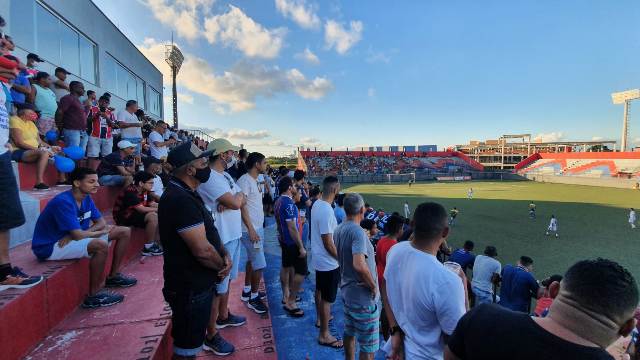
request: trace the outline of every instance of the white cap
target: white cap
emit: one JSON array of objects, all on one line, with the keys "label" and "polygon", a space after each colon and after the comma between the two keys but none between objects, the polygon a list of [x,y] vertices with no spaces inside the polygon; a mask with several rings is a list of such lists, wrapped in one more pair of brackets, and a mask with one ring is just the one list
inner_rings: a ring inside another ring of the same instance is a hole
[{"label": "white cap", "polygon": [[123,140],[119,142],[118,141],[117,147],[122,150],[127,148],[136,147],[136,145],[127,140]]}]

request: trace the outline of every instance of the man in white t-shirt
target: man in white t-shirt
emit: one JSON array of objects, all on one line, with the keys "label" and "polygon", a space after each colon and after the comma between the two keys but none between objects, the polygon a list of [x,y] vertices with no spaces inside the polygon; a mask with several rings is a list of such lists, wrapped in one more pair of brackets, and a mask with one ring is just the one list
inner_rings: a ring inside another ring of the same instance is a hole
[{"label": "man in white t-shirt", "polygon": [[404,350],[405,359],[443,359],[444,346],[447,338],[453,333],[458,321],[466,311],[465,279],[463,271],[454,272],[438,261],[435,254],[448,236],[447,213],[442,205],[435,203],[422,203],[414,211],[414,230],[412,240],[399,243],[393,246],[387,256],[387,262],[384,274],[384,278],[389,306],[386,313],[391,329],[390,348],[386,347],[392,358]]},{"label": "man in white t-shirt", "polygon": [[167,158],[169,146],[175,143],[175,139],[171,138],[167,140],[164,139],[164,134],[167,130],[167,125],[164,121],[160,120],[156,123],[155,130],[150,133],[149,138],[150,153],[152,157],[163,161]]},{"label": "man in white t-shirt", "polygon": [[134,100],[127,100],[125,109],[118,112],[116,119],[121,130],[121,136],[122,140],[126,140],[136,145],[136,149],[135,156],[140,156],[141,151],[142,133],[142,123],[135,113],[138,111],[138,103]]},{"label": "man in white t-shirt", "polygon": [[234,351],[234,347],[223,339],[218,330],[229,326],[234,327],[246,324],[246,318],[231,314],[228,309],[229,289],[230,281],[237,277],[240,254],[240,240],[242,233],[241,222],[241,209],[246,203],[246,196],[235,183],[229,174],[225,172],[227,163],[231,160],[233,153],[240,149],[225,139],[219,138],[209,143],[208,150],[212,152],[210,159],[211,174],[209,180],[199,186],[198,191],[207,206],[213,210],[215,225],[228,255],[225,259],[226,264],[232,264],[228,272],[223,272],[216,289],[217,295],[213,301],[210,322],[207,330],[208,334],[204,348],[210,350],[219,355],[228,355]]},{"label": "man in white t-shirt", "polygon": [[322,196],[314,204],[311,211],[311,221],[310,226],[311,238],[312,266],[315,271],[316,281],[315,301],[316,305],[317,325],[319,329],[318,344],[335,348],[340,348],[344,345],[341,340],[336,339],[330,332],[328,327],[331,313],[331,304],[335,302],[340,279],[340,273],[337,250],[333,237],[334,230],[338,225],[331,204],[340,190],[340,184],[338,178],[334,176],[328,176],[323,180],[322,189]]},{"label": "man in white t-shirt", "polygon": [[267,164],[265,156],[261,153],[253,152],[247,157],[246,164],[248,172],[243,175],[238,179],[237,184],[248,199],[246,203],[241,209],[242,221],[242,234],[241,241],[247,253],[247,261],[246,266],[244,288],[241,296],[241,300],[247,302],[247,306],[258,314],[266,313],[268,309],[262,300],[265,296],[265,293],[260,294],[258,290],[262,276],[262,271],[266,266],[266,262],[264,254],[264,244],[263,240],[264,236],[263,226],[264,220],[264,213],[262,203],[262,195],[258,183],[258,177],[264,170]]},{"label": "man in white t-shirt", "polygon": [[406,200],[403,207],[404,212],[404,216],[405,218],[409,219],[411,214],[408,202]]}]

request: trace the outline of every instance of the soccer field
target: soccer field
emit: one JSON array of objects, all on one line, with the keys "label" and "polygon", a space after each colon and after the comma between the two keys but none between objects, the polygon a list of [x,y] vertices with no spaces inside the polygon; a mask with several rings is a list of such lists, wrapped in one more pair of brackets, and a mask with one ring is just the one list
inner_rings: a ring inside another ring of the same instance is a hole
[{"label": "soccer field", "polygon": [[[410,187],[406,184],[367,184],[346,186],[344,191],[360,193],[374,208],[382,208],[387,212],[396,211],[402,214],[404,200],[408,201],[412,210],[421,202],[434,201],[442,204],[448,211],[455,206],[460,211],[448,241],[453,248],[461,247],[465,240],[474,240],[476,254],[483,252],[485,245],[495,245],[498,250],[498,259],[504,264],[515,263],[522,254],[534,258],[534,274],[538,280],[555,273],[563,274],[571,264],[581,259],[600,257],[612,259],[620,263],[632,272],[636,278],[640,277],[640,228],[632,230],[628,222],[628,207],[640,208],[640,191],[636,190],[520,181],[488,182],[481,181],[458,183],[417,183]],[[558,218],[559,238],[544,236],[552,213]],[[533,220],[528,217],[528,205],[531,200],[536,204],[537,219]],[[472,186],[475,195],[472,200],[467,200],[467,191]]]}]

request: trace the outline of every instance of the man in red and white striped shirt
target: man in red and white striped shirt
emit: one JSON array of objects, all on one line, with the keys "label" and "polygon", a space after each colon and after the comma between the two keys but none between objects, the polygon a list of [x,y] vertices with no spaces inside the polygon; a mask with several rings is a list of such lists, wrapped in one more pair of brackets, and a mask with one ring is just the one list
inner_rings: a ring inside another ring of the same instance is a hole
[{"label": "man in red and white striped shirt", "polygon": [[114,115],[109,108],[110,98],[103,96],[98,99],[98,106],[92,106],[89,111],[87,121],[90,134],[87,149],[87,156],[90,160],[90,166],[95,169],[99,164],[99,157],[104,157],[108,155],[112,152],[113,145],[112,128],[116,122]]}]

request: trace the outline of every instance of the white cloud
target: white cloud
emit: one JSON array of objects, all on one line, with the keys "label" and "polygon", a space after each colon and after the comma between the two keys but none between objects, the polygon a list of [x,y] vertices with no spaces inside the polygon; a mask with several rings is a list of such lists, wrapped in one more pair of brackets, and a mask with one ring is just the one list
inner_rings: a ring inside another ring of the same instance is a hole
[{"label": "white cloud", "polygon": [[189,104],[194,104],[194,97],[191,95],[186,93],[180,92],[178,94],[178,100]]},{"label": "white cloud", "polygon": [[229,5],[230,9],[227,13],[206,18],[204,24],[206,39],[212,44],[219,42],[228,47],[234,47],[243,52],[246,56],[269,59],[277,57],[282,47],[286,29],[284,28],[268,29],[264,27],[245,14],[242,10],[232,5]]},{"label": "white cloud", "polygon": [[[213,108],[219,115],[248,110],[254,108],[257,97],[269,98],[281,93],[294,93],[306,99],[319,99],[325,96],[333,87],[331,81],[324,77],[317,77],[309,79],[297,69],[284,70],[279,68],[241,61],[237,63],[230,69],[217,75],[207,61],[192,54],[185,54],[185,60],[177,77],[178,85],[192,93],[204,95],[211,99]],[[170,71],[164,60],[164,44],[148,38],[138,48],[156,67],[162,71],[166,79],[170,79]]]},{"label": "white cloud", "polygon": [[177,35],[186,39],[192,41],[199,37],[201,33],[198,17],[199,10],[204,14],[208,14],[215,0],[177,0],[173,3],[169,3],[165,0],[145,0],[143,2],[151,11],[155,18],[165,25],[176,31]]},{"label": "white cloud", "polygon": [[371,98],[374,98],[376,95],[376,90],[374,88],[370,87],[371,88],[368,88],[367,92],[367,96]]},{"label": "white cloud", "polygon": [[541,133],[534,137],[534,142],[554,142],[559,141],[565,138],[564,133],[560,132],[552,132],[550,133]]},{"label": "white cloud", "polygon": [[318,144],[320,140],[316,138],[312,137],[304,137],[299,139],[300,143],[307,145],[308,144]]},{"label": "white cloud", "polygon": [[310,64],[316,65],[320,64],[320,61],[317,55],[315,54],[307,47],[303,52],[295,54],[295,58],[301,60],[305,61]]},{"label": "white cloud", "polygon": [[294,68],[288,71],[286,76],[293,89],[293,91],[303,98],[316,100],[323,97],[334,88],[331,82],[325,78],[316,77],[312,80],[308,79],[298,70]]},{"label": "white cloud", "polygon": [[599,136],[593,136],[592,139],[592,141],[599,141],[603,140],[603,137]]},{"label": "white cloud", "polygon": [[301,27],[307,29],[317,29],[320,25],[320,18],[315,14],[316,10],[314,6],[306,4],[306,0],[275,0],[276,9],[286,18],[291,19]]},{"label": "white cloud", "polygon": [[390,55],[386,54],[385,52],[379,51],[375,51],[371,48],[370,49],[369,47],[368,54],[365,60],[369,63],[387,63],[387,64],[391,62],[391,58]]},{"label": "white cloud", "polygon": [[243,129],[233,129],[226,132],[226,137],[232,138],[243,139],[262,139],[266,138],[270,136],[270,134],[267,130],[263,130],[251,131]]},{"label": "white cloud", "polygon": [[342,55],[348,52],[354,45],[360,41],[362,37],[363,25],[362,21],[351,21],[349,25],[349,29],[346,29],[342,24],[332,20],[327,20],[325,24],[325,44],[329,49],[334,48],[338,53]]}]

